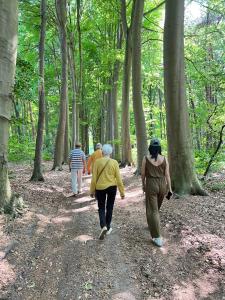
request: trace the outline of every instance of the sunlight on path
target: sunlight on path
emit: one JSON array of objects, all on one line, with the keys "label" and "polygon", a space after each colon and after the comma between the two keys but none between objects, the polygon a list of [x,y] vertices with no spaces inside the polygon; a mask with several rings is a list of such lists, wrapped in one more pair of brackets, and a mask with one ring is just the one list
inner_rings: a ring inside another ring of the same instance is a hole
[{"label": "sunlight on path", "polygon": [[123,292],[113,295],[112,296],[112,300],[136,300],[136,298],[129,292]]}]

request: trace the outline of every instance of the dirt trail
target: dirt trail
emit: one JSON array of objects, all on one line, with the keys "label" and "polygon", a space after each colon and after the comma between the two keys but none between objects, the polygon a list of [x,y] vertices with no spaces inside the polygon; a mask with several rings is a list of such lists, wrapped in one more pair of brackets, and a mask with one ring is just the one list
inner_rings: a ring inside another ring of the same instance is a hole
[{"label": "dirt trail", "polygon": [[151,243],[145,216],[144,201],[140,186],[140,180],[133,176],[133,170],[128,168],[122,171],[126,187],[126,200],[117,199],[113,219],[113,233],[103,241],[98,241],[99,225],[96,202],[88,196],[89,177],[85,181],[85,186],[82,194],[78,198],[66,197],[70,191],[70,178],[68,172],[52,172],[46,171],[44,183],[32,183],[28,182],[31,170],[29,166],[18,166],[13,168],[15,178],[11,180],[13,189],[22,194],[29,207],[28,211],[21,218],[6,223],[6,217],[0,216],[1,235],[0,258],[0,299],[48,299],[77,299],[150,300],[157,299],[166,300],[225,299],[225,232],[224,228],[225,206],[225,198],[221,191],[208,197],[192,197],[164,202],[161,213],[161,218],[165,245],[161,249],[156,247]]}]

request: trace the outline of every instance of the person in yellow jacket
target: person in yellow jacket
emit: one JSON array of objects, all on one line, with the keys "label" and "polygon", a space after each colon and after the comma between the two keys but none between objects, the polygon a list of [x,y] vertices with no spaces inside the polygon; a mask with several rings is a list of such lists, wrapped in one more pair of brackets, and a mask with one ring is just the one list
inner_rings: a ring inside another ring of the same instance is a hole
[{"label": "person in yellow jacket", "polygon": [[95,161],[97,160],[95,159],[101,158],[103,156],[102,153],[102,145],[101,143],[97,143],[96,145],[96,149],[90,156],[88,160],[87,168],[88,174],[89,175],[91,174],[91,170],[93,170]]},{"label": "person in yellow jacket", "polygon": [[103,240],[106,234],[110,234],[112,231],[111,225],[112,215],[115,199],[118,187],[120,194],[122,200],[125,197],[124,188],[120,173],[118,161],[110,158],[112,151],[112,145],[106,144],[102,146],[103,157],[96,160],[93,171],[90,189],[90,193],[91,197],[94,197],[94,193],[98,203],[98,207],[99,215],[101,230],[99,237],[100,240]]}]

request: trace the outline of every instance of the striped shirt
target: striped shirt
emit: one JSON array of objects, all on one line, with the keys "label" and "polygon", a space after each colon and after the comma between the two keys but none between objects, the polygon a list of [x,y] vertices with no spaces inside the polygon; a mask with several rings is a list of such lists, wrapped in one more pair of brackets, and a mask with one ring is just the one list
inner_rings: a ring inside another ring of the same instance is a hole
[{"label": "striped shirt", "polygon": [[83,169],[84,165],[83,161],[87,160],[86,159],[84,152],[80,149],[79,148],[75,148],[75,149],[71,151],[70,156],[71,165],[71,169]]}]

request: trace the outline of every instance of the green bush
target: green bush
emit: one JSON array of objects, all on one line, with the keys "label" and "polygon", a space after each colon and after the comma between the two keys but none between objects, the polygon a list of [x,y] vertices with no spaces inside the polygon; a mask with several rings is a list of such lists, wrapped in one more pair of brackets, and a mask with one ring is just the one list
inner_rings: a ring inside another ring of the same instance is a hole
[{"label": "green bush", "polygon": [[14,136],[11,136],[9,139],[9,161],[17,162],[18,161],[27,161],[32,160],[34,159],[35,143],[36,142],[31,141],[27,138],[24,138],[20,140],[18,140],[18,138]]}]

